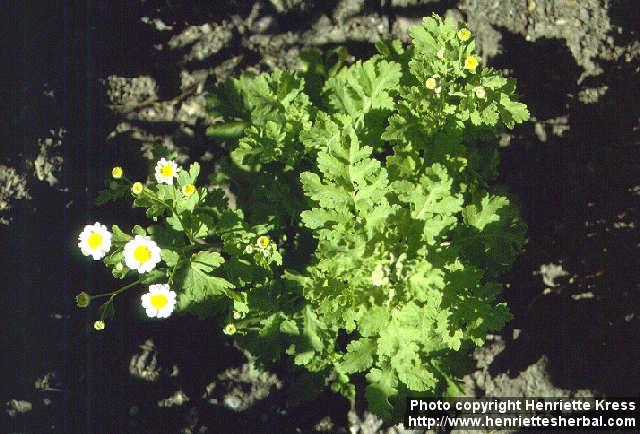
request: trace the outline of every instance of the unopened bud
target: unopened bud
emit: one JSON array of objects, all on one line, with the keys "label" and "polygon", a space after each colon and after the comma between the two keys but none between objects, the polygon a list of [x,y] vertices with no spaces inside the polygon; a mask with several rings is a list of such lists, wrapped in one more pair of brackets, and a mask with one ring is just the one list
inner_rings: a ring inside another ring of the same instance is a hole
[{"label": "unopened bud", "polygon": [[80,308],[85,308],[89,305],[91,300],[91,296],[85,292],[83,291],[76,295],[75,299],[76,305]]}]

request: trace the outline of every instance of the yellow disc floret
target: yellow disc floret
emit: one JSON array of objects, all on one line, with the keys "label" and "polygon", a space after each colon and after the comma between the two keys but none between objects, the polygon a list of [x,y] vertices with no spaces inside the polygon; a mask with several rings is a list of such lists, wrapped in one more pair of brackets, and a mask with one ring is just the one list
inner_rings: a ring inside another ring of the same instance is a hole
[{"label": "yellow disc floret", "polygon": [[184,196],[188,197],[192,195],[196,191],[196,187],[192,184],[187,184],[183,186],[181,190]]},{"label": "yellow disc floret", "polygon": [[163,294],[153,294],[149,299],[151,305],[157,309],[161,309],[168,304],[168,298]]},{"label": "yellow disc floret", "polygon": [[469,71],[475,72],[476,68],[478,65],[478,61],[477,57],[473,56],[470,56],[466,58],[464,65],[464,69],[471,70]]},{"label": "yellow disc floret", "polygon": [[96,321],[95,320],[93,327],[94,325],[94,329],[100,331],[105,329],[105,322],[100,320]]},{"label": "yellow disc floret", "polygon": [[96,249],[102,244],[103,240],[103,238],[101,234],[97,232],[93,232],[88,236],[86,241],[90,248],[92,249]]},{"label": "yellow disc floret", "polygon": [[433,90],[436,88],[437,84],[436,79],[433,77],[429,77],[426,81],[425,85],[427,88],[428,89]]},{"label": "yellow disc floret", "polygon": [[458,38],[463,42],[468,40],[471,36],[471,32],[466,28],[461,28],[457,33]]},{"label": "yellow disc floret", "polygon": [[143,245],[139,245],[133,252],[133,256],[136,260],[142,264],[146,262],[151,259],[151,252],[150,250],[147,246]]},{"label": "yellow disc floret", "polygon": [[112,177],[115,179],[120,179],[123,175],[123,171],[122,167],[118,166],[112,168]]},{"label": "yellow disc floret", "polygon": [[144,187],[142,183],[140,182],[136,182],[132,185],[131,190],[132,192],[137,195],[141,193],[143,191]]},{"label": "yellow disc floret", "polygon": [[235,325],[232,323],[228,323],[223,329],[223,333],[227,335],[231,335],[235,334],[237,330]]},{"label": "yellow disc floret", "polygon": [[167,164],[168,165],[164,165],[160,170],[161,175],[167,177],[172,177],[173,175],[173,168],[171,165]]},{"label": "yellow disc floret", "polygon": [[264,250],[264,249],[268,248],[271,242],[268,236],[264,235],[258,237],[256,244],[259,248]]}]

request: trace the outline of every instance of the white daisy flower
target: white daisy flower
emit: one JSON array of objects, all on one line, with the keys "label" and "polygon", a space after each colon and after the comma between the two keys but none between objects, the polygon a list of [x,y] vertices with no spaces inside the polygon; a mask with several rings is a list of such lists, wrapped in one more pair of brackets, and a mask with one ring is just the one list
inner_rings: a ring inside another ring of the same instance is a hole
[{"label": "white daisy flower", "polygon": [[137,234],[134,239],[125,244],[124,249],[124,257],[125,263],[128,268],[136,270],[140,273],[145,273],[154,269],[156,265],[161,259],[160,252],[161,250],[155,242],[149,238]]},{"label": "white daisy flower", "polygon": [[157,163],[155,167],[155,178],[158,183],[163,183],[171,185],[173,184],[173,178],[176,178],[179,171],[180,170],[175,161],[171,160],[166,160],[165,158],[161,158]]},{"label": "white daisy flower", "polygon": [[149,286],[149,292],[142,295],[141,297],[142,305],[145,310],[148,317],[153,318],[166,318],[170,316],[174,309],[176,302],[176,293],[170,289],[169,284],[155,284]]},{"label": "white daisy flower", "polygon": [[85,256],[92,256],[94,260],[101,260],[111,248],[111,240],[112,234],[108,231],[106,226],[97,222],[92,225],[86,225],[78,238],[78,246]]}]

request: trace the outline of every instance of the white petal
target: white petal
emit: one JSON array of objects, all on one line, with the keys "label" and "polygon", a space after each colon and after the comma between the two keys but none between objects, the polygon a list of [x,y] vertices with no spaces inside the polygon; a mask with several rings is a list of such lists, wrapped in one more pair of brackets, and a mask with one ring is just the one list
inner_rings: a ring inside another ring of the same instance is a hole
[{"label": "white petal", "polygon": [[143,308],[145,309],[149,309],[152,307],[150,303],[150,294],[146,293],[141,296],[141,303]]},{"label": "white petal", "polygon": [[173,306],[171,305],[166,305],[166,306],[159,310],[158,315],[159,318],[166,318],[170,316],[173,311]]}]

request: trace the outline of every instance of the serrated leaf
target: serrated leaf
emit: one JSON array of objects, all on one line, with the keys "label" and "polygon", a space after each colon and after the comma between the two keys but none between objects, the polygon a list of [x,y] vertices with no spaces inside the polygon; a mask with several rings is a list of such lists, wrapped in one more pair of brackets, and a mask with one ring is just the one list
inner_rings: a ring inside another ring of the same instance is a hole
[{"label": "serrated leaf", "polygon": [[336,76],[328,79],[323,90],[328,96],[329,103],[336,112],[346,113],[355,118],[362,116],[372,110],[391,110],[395,107],[390,91],[397,88],[401,74],[401,68],[399,64],[374,56],[373,58],[364,62],[359,61],[347,68],[342,69]]},{"label": "serrated leaf", "polygon": [[375,306],[367,310],[367,311],[358,322],[358,330],[362,336],[367,337],[375,336],[383,329],[387,326],[389,319],[389,314],[386,308],[381,306]]},{"label": "serrated leaf", "polygon": [[223,278],[209,275],[199,269],[189,266],[183,269],[179,275],[178,279],[181,283],[183,290],[178,297],[178,306],[181,310],[188,309],[190,305],[212,300],[220,296],[225,295],[232,299],[238,298],[231,289],[235,286]]},{"label": "serrated leaf", "polygon": [[479,204],[471,204],[465,207],[462,211],[463,220],[465,224],[472,226],[481,231],[485,228],[486,225],[499,220],[499,216],[496,211],[510,204],[507,198],[499,196],[491,197],[487,195],[482,198]]},{"label": "serrated leaf", "polygon": [[361,372],[371,367],[376,347],[376,343],[375,340],[368,338],[363,338],[350,342],[347,346],[347,351],[343,357],[343,359],[339,366],[339,369],[346,374]]},{"label": "serrated leaf", "polygon": [[172,250],[168,249],[161,249],[161,257],[163,261],[167,264],[167,266],[171,267],[175,266],[178,262],[180,258],[179,254],[176,252]]},{"label": "serrated leaf", "polygon": [[503,119],[508,128],[513,128],[514,125],[528,120],[530,116],[527,106],[525,104],[514,101],[505,93],[501,93],[499,102],[502,107],[510,114],[510,117]]},{"label": "serrated leaf", "polygon": [[112,225],[112,241],[114,244],[121,243],[125,243],[131,240],[133,237],[123,232],[118,225]]},{"label": "serrated leaf", "polygon": [[486,78],[482,80],[482,85],[490,89],[497,89],[503,87],[506,83],[507,85],[507,79],[501,76],[497,75],[493,75],[491,76]]},{"label": "serrated leaf", "polygon": [[213,271],[225,262],[224,258],[217,252],[202,251],[195,254],[191,257],[191,267],[196,270],[201,271],[205,273],[209,273]]},{"label": "serrated leaf", "polygon": [[135,225],[132,230],[133,235],[137,235],[146,236],[147,234],[146,229],[138,225]]},{"label": "serrated leaf", "polygon": [[382,370],[374,368],[365,376],[369,384],[365,390],[365,395],[369,408],[373,413],[386,420],[390,420],[392,415],[393,407],[390,401],[392,397],[396,396],[398,392],[397,387],[397,378],[393,371],[389,370]]}]

